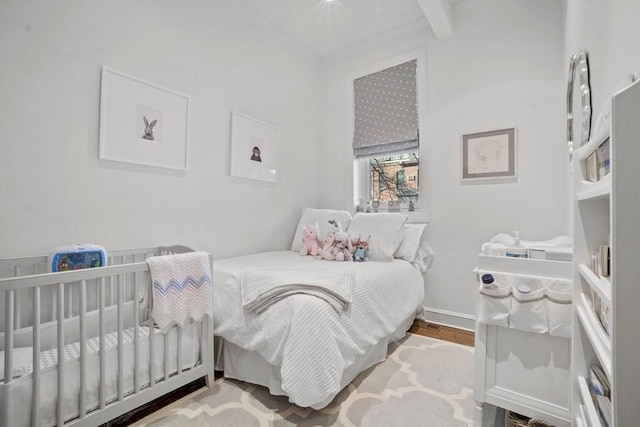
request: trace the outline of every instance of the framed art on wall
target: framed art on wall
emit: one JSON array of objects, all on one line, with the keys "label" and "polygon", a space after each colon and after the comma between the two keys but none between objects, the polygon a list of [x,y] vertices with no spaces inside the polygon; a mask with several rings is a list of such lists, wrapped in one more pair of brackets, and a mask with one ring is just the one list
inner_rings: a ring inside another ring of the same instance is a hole
[{"label": "framed art on wall", "polygon": [[514,127],[498,130],[462,135],[461,148],[461,181],[472,181],[506,179],[515,179],[517,175],[516,131]]},{"label": "framed art on wall", "polygon": [[188,121],[189,105],[189,97],[179,93],[105,67],[102,68],[100,103],[100,122],[99,159],[181,170],[187,170]]},{"label": "framed art on wall", "polygon": [[232,111],[230,175],[232,176],[276,183],[278,179],[278,127],[269,123],[262,121],[236,111]]}]

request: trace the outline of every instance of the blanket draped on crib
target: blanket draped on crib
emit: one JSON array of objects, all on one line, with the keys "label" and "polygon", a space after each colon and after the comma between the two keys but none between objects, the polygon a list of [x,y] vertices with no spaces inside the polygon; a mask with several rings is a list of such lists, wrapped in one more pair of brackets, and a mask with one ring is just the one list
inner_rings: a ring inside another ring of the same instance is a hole
[{"label": "blanket draped on crib", "polygon": [[205,252],[191,252],[182,254],[151,257],[146,260],[150,268],[153,291],[152,308],[152,315],[160,329],[165,333],[173,323],[183,327],[190,318],[197,322],[205,315],[213,316],[212,279],[208,256]]},{"label": "blanket draped on crib", "polygon": [[352,289],[354,281],[354,271],[297,270],[291,269],[249,269],[242,273],[241,282],[242,307],[257,314],[262,312],[275,303],[290,295],[299,294],[311,295],[322,299],[339,312],[347,309],[352,299]]}]

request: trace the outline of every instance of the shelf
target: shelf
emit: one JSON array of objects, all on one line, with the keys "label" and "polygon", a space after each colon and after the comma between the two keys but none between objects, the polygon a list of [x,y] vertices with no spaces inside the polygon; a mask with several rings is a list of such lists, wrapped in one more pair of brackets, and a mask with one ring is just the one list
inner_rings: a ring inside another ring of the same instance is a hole
[{"label": "shelf", "polygon": [[583,404],[579,405],[579,415],[577,419],[576,418],[576,423],[578,427],[589,427],[586,422],[585,420],[587,420],[586,413],[584,406]]},{"label": "shelf", "polygon": [[609,279],[601,277],[595,274],[589,267],[584,264],[579,264],[579,272],[582,277],[598,295],[604,304],[605,303],[611,309],[611,294],[612,288]]},{"label": "shelf", "polygon": [[582,402],[582,408],[584,408],[583,412],[588,424],[592,427],[602,427],[602,423],[600,422],[600,418],[593,402],[587,383],[586,379],[583,377],[578,377],[578,384]]},{"label": "shelf", "polygon": [[612,182],[611,173],[609,173],[600,180],[595,182],[587,181],[582,181],[578,184],[577,195],[577,201],[591,200],[606,199],[610,196],[612,189]]},{"label": "shelf", "polygon": [[578,305],[576,308],[577,314],[585,332],[587,335],[605,373],[610,378],[612,378],[611,362],[612,358],[611,341],[601,325],[595,314],[591,309],[585,295],[581,293],[582,302],[582,306]]}]

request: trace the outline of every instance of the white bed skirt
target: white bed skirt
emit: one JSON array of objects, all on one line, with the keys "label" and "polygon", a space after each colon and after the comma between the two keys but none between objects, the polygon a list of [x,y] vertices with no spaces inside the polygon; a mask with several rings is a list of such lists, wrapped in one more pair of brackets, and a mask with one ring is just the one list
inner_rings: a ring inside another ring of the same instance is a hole
[{"label": "white bed skirt", "polygon": [[[286,392],[282,390],[281,383],[280,367],[269,364],[264,358],[254,351],[245,350],[238,346],[223,339],[216,339],[216,370],[224,371],[224,377],[231,378],[267,387],[272,395],[287,396]],[[311,406],[314,409],[321,409],[330,404],[340,391],[345,387],[360,373],[372,366],[386,359],[388,345],[403,338],[415,319],[415,314],[408,318],[393,332],[368,349],[365,353],[358,356],[343,372],[339,391],[330,395],[324,400]]]}]

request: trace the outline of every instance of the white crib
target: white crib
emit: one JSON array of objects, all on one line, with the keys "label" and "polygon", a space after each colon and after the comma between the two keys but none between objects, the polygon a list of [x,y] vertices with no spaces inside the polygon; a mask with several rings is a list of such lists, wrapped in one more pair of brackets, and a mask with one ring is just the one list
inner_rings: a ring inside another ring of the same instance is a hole
[{"label": "white crib", "polygon": [[0,316],[0,365],[4,361],[0,374],[0,426],[95,426],[111,420],[196,379],[205,377],[208,387],[213,384],[213,357],[212,320],[207,316],[182,328],[174,327],[165,334],[156,329],[145,301],[150,301],[152,290],[148,265],[144,260],[151,256],[192,251],[185,246],[172,246],[108,252],[108,267],[46,274],[47,256],[0,260],[0,307],[4,307],[4,316]]}]

